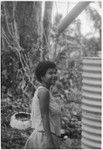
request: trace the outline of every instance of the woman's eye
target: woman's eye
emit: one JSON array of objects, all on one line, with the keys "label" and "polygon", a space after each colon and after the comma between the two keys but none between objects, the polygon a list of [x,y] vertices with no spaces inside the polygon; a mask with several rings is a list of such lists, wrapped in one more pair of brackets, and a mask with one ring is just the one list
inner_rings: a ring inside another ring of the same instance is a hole
[{"label": "woman's eye", "polygon": [[53,72],[48,73],[51,75],[56,74]]},{"label": "woman's eye", "polygon": [[53,75],[55,73],[52,72],[49,74]]},{"label": "woman's eye", "polygon": [[56,75],[57,73],[57,71],[53,70],[54,71],[51,70],[47,72],[49,73],[48,74],[52,75]]}]

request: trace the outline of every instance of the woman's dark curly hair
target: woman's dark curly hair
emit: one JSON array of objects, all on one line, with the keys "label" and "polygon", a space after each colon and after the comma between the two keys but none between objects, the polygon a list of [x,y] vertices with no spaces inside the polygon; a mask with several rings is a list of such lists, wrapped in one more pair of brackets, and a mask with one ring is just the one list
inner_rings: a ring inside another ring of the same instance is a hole
[{"label": "woman's dark curly hair", "polygon": [[46,73],[48,69],[52,68],[56,68],[56,64],[54,62],[48,61],[41,61],[41,63],[40,61],[36,67],[35,72],[36,77],[39,82],[41,82],[41,77],[45,76]]}]

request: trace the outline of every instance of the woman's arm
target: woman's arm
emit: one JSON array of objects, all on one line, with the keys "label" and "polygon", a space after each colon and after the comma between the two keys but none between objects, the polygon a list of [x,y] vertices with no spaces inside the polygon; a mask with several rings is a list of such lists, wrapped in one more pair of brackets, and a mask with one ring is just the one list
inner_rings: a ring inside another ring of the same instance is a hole
[{"label": "woman's arm", "polygon": [[50,148],[55,148],[54,145],[52,137],[50,128],[49,115],[49,102],[50,98],[49,91],[45,89],[41,89],[38,94],[40,109],[41,115],[43,123],[44,131],[45,129],[45,134],[48,140]]}]

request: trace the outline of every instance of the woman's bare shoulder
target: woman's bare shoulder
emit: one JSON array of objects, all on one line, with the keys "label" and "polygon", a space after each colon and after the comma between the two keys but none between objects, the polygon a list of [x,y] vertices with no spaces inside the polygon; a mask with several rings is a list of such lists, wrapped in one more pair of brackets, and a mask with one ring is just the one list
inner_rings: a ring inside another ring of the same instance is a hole
[{"label": "woman's bare shoulder", "polygon": [[43,87],[41,88],[39,88],[38,93],[38,97],[42,97],[49,96],[49,90],[47,88]]}]

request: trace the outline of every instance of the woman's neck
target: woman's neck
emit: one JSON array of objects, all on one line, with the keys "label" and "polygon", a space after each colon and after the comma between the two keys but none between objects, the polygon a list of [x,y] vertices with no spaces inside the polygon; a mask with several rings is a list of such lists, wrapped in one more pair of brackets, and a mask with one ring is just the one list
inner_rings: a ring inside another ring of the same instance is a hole
[{"label": "woman's neck", "polygon": [[46,83],[41,83],[41,85],[45,87],[49,90],[50,90],[50,85],[44,84]]}]

